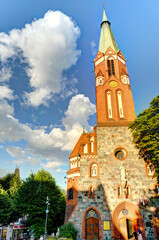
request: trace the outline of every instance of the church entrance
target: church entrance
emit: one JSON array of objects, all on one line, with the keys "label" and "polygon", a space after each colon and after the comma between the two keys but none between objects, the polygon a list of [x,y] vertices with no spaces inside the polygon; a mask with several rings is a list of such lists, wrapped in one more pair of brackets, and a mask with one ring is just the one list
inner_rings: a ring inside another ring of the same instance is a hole
[{"label": "church entrance", "polygon": [[86,239],[92,239],[90,240],[99,239],[99,223],[98,219],[94,218],[87,218],[85,224],[86,222],[86,229],[85,227],[86,231]]},{"label": "church entrance", "polygon": [[133,231],[134,233],[133,225],[133,221],[129,219],[125,218],[121,218],[123,219],[120,219],[119,226],[120,224],[120,229],[121,237],[124,236],[126,236],[127,239],[133,239]]},{"label": "church entrance", "polygon": [[127,201],[126,201],[119,203],[114,209],[112,213],[112,236],[117,239],[123,239],[127,240],[129,239],[133,239],[133,237],[132,235],[135,230],[136,233],[139,226],[141,230],[143,238],[145,237],[144,222],[142,218],[142,216],[138,207],[132,203]]},{"label": "church entrance", "polygon": [[99,238],[99,217],[97,213],[94,209],[90,209],[87,213],[85,217],[85,239],[92,240],[98,240]]}]

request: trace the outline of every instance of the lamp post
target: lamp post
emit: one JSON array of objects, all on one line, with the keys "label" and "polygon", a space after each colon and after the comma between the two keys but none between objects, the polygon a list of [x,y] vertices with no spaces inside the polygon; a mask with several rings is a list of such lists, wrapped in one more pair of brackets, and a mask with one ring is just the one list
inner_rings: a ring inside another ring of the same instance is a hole
[{"label": "lamp post", "polygon": [[44,236],[44,240],[46,240],[47,226],[47,220],[49,211],[48,207],[50,204],[49,203],[49,199],[47,195],[47,201],[46,202],[47,206],[46,210],[46,214],[45,227]]}]

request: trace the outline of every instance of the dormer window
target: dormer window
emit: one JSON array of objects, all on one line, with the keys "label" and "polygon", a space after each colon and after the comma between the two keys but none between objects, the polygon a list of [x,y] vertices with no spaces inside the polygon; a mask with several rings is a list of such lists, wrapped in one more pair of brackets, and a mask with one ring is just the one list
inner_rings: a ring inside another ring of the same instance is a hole
[{"label": "dormer window", "polygon": [[115,75],[114,61],[113,59],[110,60],[109,58],[108,63],[108,74],[109,76],[114,75]]}]

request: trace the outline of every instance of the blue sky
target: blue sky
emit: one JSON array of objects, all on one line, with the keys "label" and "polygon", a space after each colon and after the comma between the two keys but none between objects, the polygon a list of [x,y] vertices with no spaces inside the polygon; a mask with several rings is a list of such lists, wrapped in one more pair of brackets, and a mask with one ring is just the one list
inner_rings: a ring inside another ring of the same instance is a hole
[{"label": "blue sky", "polygon": [[[17,164],[20,169],[22,178],[26,178],[31,172],[43,168],[49,170],[55,177],[59,185],[65,187],[64,178],[68,169],[68,157],[82,130],[84,124],[89,132],[96,123],[95,104],[95,83],[92,62],[98,49],[98,45],[100,33],[100,25],[102,18],[102,0],[57,0],[26,0],[0,0],[0,177],[9,172],[13,172]],[[124,0],[106,0],[105,4],[106,12],[109,20],[118,46],[122,51],[127,62],[127,66],[137,114],[149,107],[149,103],[158,93],[158,79],[159,73],[158,60],[159,50],[158,46],[159,38],[158,16],[159,0],[139,0],[130,1]]]}]

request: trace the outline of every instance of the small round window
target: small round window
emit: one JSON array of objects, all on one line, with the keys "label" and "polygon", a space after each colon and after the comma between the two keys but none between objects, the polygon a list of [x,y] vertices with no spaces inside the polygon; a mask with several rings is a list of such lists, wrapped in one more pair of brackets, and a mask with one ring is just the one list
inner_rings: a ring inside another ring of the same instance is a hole
[{"label": "small round window", "polygon": [[126,154],[127,155],[125,150],[121,148],[119,148],[115,150],[114,154],[116,158],[120,160],[124,160],[126,158]]}]

